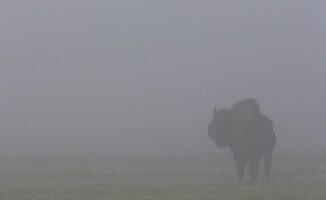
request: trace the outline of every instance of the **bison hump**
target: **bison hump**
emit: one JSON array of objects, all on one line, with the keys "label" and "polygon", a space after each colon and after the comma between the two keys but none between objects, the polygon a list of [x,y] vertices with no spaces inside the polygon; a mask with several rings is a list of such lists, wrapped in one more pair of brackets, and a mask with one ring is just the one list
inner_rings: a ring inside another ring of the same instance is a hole
[{"label": "bison hump", "polygon": [[260,109],[259,105],[256,101],[256,100],[248,98],[235,103],[231,109],[231,111],[233,115],[235,120],[234,123],[231,133],[232,137],[239,137],[239,135],[243,135],[244,134],[247,127],[247,125],[250,119],[251,119],[259,114],[260,114]]},{"label": "bison hump", "polygon": [[249,98],[240,101],[234,104],[231,109],[238,123],[246,123],[247,121],[248,120],[254,116],[260,113],[260,109],[259,105],[256,100]]}]

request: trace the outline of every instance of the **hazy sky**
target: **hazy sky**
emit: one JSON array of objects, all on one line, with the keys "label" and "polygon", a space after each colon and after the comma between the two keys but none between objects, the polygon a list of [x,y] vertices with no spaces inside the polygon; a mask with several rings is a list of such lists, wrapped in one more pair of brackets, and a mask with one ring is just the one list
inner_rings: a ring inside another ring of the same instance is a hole
[{"label": "hazy sky", "polygon": [[93,1],[79,0],[35,1],[3,1],[0,5],[0,63],[0,157],[41,155],[50,156],[98,155],[112,157],[140,155],[187,156],[217,155],[215,144],[207,137],[207,129],[215,104],[221,108],[229,108],[238,100],[249,97],[255,98],[259,102],[262,112],[273,120],[277,139],[276,151],[279,156],[283,152],[302,154],[321,154],[326,152],[326,89],[326,1],[303,1],[298,0],[286,1],[193,1],[189,0],[169,1],[142,0],[132,1]]}]

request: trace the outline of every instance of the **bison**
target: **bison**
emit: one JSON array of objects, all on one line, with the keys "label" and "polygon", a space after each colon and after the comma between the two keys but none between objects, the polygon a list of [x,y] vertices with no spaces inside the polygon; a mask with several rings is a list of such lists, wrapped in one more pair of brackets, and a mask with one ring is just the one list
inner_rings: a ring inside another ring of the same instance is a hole
[{"label": "bison", "polygon": [[257,180],[259,169],[259,164],[261,157],[264,157],[264,167],[267,180],[270,180],[270,168],[272,160],[272,152],[276,143],[276,138],[273,129],[273,123],[269,118],[261,114],[259,104],[253,99],[248,98],[240,101],[234,104],[231,109],[214,109],[213,116],[208,128],[208,136],[213,140],[214,140],[218,148],[229,147],[233,154],[234,159],[236,163],[237,169],[238,180],[242,182],[243,180],[244,170],[248,164],[251,178],[251,182]]}]

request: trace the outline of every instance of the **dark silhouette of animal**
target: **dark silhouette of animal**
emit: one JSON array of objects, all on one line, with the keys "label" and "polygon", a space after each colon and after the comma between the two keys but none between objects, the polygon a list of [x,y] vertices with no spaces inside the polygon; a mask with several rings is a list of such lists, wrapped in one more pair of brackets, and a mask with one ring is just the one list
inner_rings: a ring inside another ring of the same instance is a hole
[{"label": "dark silhouette of animal", "polygon": [[272,160],[272,152],[276,143],[276,138],[273,129],[273,123],[269,118],[261,114],[259,104],[253,99],[245,99],[238,102],[230,109],[214,109],[213,117],[208,128],[209,129],[208,134],[211,139],[214,140],[218,148],[229,147],[233,154],[233,156],[237,166],[238,181],[243,181],[243,177],[245,168],[249,163],[249,171],[251,176],[251,180],[254,181],[257,179],[259,170],[259,164],[262,157],[264,157],[264,167],[267,180],[270,180],[270,168]]}]

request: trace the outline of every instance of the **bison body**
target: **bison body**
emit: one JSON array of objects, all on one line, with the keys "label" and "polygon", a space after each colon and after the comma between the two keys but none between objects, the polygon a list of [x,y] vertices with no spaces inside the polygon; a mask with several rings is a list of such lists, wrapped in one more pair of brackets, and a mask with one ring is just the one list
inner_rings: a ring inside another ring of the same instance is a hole
[{"label": "bison body", "polygon": [[259,168],[259,163],[262,157],[264,157],[264,167],[267,179],[270,180],[270,167],[272,160],[272,152],[275,146],[276,142],[275,134],[274,134],[272,121],[261,113],[258,103],[253,99],[246,99],[238,102],[230,109],[220,109],[218,110],[214,109],[214,114],[209,126],[209,130],[208,134],[211,139],[215,141],[216,145],[220,148],[228,146],[232,152],[237,166],[238,180],[243,181],[244,168],[249,164],[249,169],[252,181],[257,179]]}]

